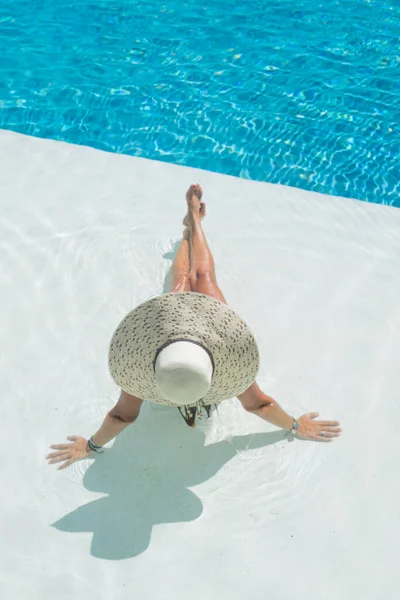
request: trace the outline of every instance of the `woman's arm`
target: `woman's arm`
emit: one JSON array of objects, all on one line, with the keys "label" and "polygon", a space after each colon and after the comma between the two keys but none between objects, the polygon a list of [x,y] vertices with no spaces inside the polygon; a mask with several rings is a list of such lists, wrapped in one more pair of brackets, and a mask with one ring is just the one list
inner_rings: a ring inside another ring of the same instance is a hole
[{"label": "woman's arm", "polygon": [[92,437],[94,444],[101,447],[114,438],[128,426],[136,420],[139,414],[143,400],[129,394],[121,389],[120,398],[115,406],[109,412],[106,416],[103,423],[100,428]]},{"label": "woman's arm", "polygon": [[274,399],[262,392],[255,380],[252,385],[242,394],[238,397],[241,402],[243,407],[248,411],[254,414],[280,428],[290,431],[293,429],[294,423],[294,419],[285,412]]},{"label": "woman's arm", "polygon": [[[242,394],[238,397],[245,409],[276,426],[289,431],[293,430],[294,424],[294,418],[288,415],[279,405],[274,399],[262,392],[256,382],[252,382],[254,383]],[[339,428],[340,423],[336,421],[313,421],[320,414],[315,412],[306,414],[297,419],[299,427],[295,434],[302,439],[328,442],[332,442],[334,437],[338,437],[342,429]]]},{"label": "woman's arm", "polygon": [[[116,405],[109,412],[106,416],[103,423],[100,428],[92,437],[93,441],[96,446],[102,446],[114,438],[138,417],[141,405],[143,401],[121,390],[121,395]],[[82,437],[74,436],[69,436],[67,439],[74,443],[66,444],[57,444],[50,446],[57,451],[47,455],[45,459],[50,459],[49,464],[64,462],[58,469],[64,469],[79,459],[86,458],[90,453],[90,449],[88,446],[88,440]]]}]

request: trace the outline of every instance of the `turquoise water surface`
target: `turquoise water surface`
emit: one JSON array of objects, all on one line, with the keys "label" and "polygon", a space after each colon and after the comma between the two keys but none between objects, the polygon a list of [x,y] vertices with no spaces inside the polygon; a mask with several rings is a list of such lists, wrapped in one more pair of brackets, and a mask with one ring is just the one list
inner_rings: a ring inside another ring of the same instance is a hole
[{"label": "turquoise water surface", "polygon": [[206,0],[201,4],[192,0],[152,1],[102,0],[73,3],[67,0],[12,0],[0,4],[0,127],[36,136],[52,138],[108,150],[177,163],[244,177],[294,186],[325,193],[399,206],[400,142],[400,2],[355,0],[325,1]]}]

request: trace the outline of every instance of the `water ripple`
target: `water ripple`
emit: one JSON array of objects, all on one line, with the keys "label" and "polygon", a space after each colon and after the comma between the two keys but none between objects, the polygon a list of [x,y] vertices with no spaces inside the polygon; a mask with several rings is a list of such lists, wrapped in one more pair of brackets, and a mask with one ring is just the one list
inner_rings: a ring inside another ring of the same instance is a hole
[{"label": "water ripple", "polygon": [[[267,434],[263,433],[269,427],[246,414],[236,400],[221,404],[211,420],[199,421],[197,425],[205,434],[207,446],[224,442],[232,445],[234,457],[222,467],[206,486],[205,491],[209,502],[213,502],[220,508],[236,505],[239,488],[241,506],[246,506],[246,499],[252,502],[248,505],[252,514],[277,515],[283,508],[284,502],[290,499],[294,496],[298,497],[309,481],[318,465],[316,446],[291,440],[281,431],[273,431]],[[242,439],[239,432],[257,429],[255,433]],[[266,387],[270,382],[260,377],[261,384]]]}]

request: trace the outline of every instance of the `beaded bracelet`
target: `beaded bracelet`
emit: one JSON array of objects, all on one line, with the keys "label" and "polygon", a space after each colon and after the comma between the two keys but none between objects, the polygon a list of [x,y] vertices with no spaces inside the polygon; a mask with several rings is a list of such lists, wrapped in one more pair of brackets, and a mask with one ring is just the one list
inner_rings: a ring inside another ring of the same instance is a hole
[{"label": "beaded bracelet", "polygon": [[92,437],[90,437],[88,441],[88,445],[91,450],[96,452],[98,453],[102,453],[105,451],[101,450],[99,450],[103,447],[95,445],[92,439]]}]

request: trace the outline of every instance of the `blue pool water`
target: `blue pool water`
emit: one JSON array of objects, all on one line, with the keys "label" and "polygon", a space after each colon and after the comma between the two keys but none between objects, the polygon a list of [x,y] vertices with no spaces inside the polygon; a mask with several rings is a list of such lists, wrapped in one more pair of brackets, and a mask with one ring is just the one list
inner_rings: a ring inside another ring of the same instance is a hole
[{"label": "blue pool water", "polygon": [[4,0],[0,5],[0,127],[117,152],[157,159],[270,182],[399,206],[400,142],[400,4],[398,0],[303,0],[204,0],[202,4],[193,0],[79,0]]}]

